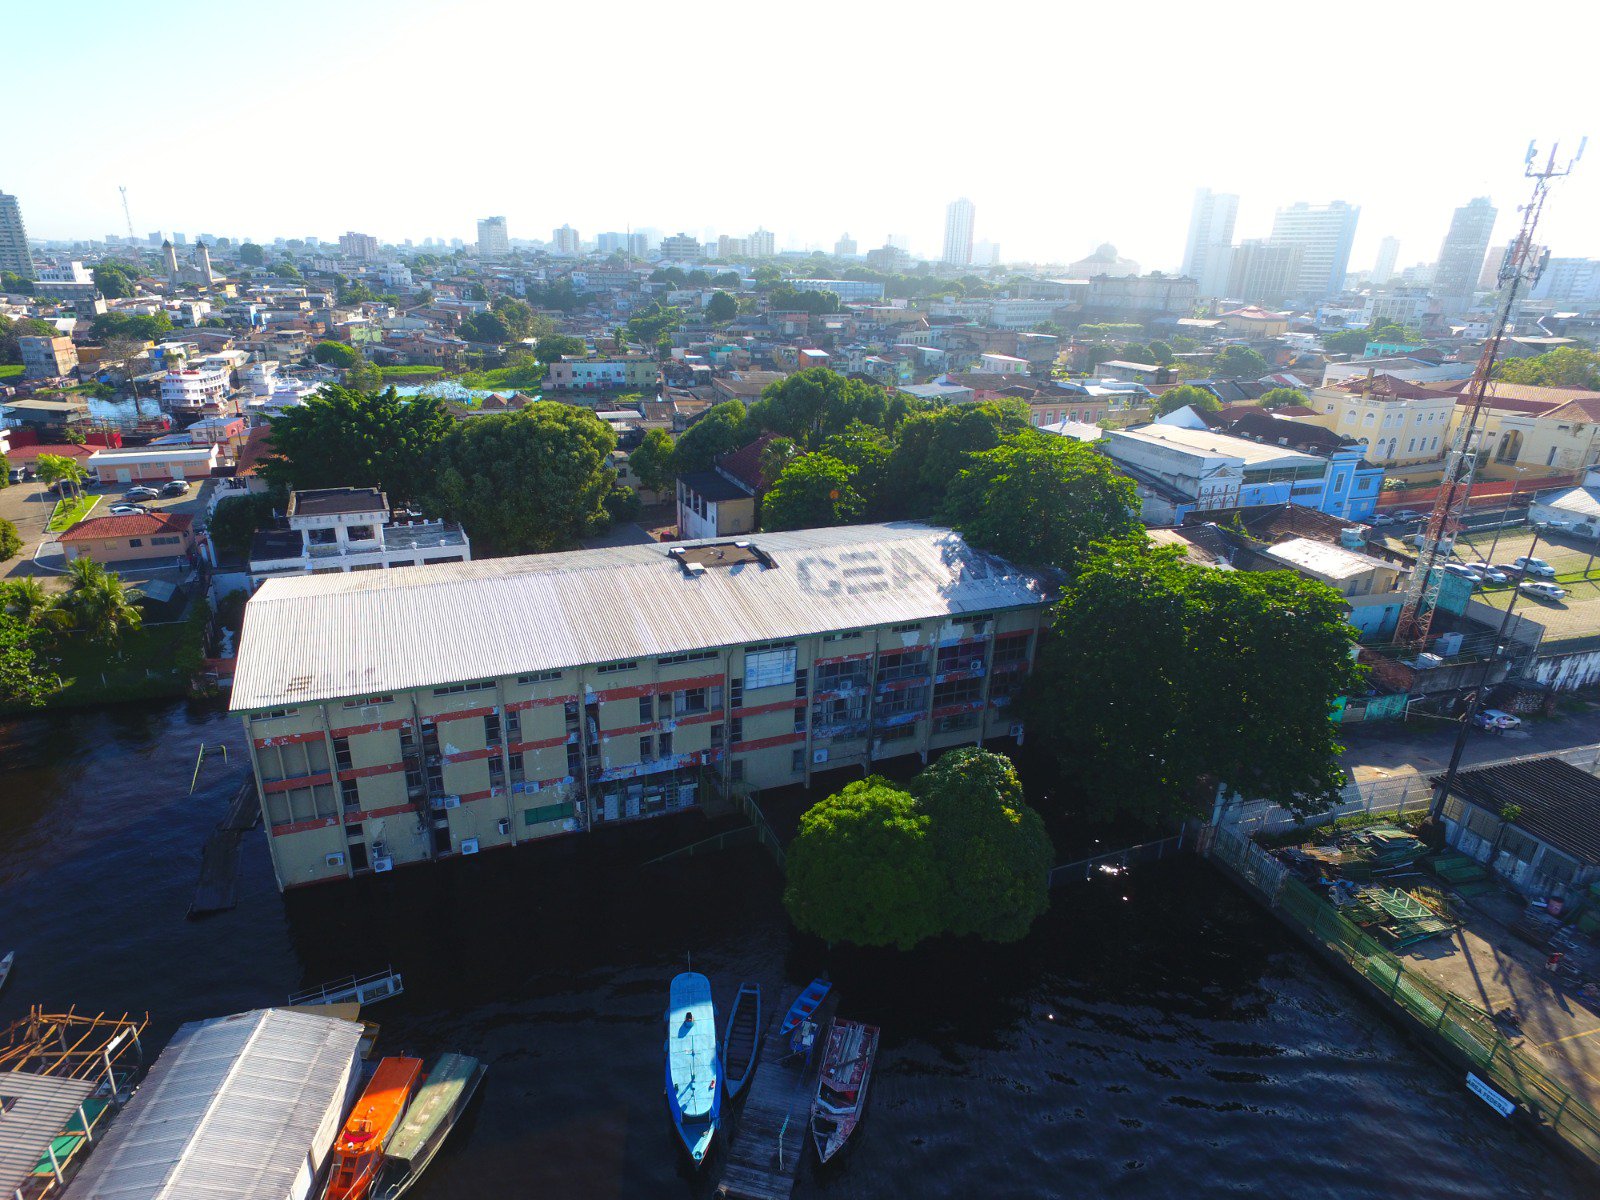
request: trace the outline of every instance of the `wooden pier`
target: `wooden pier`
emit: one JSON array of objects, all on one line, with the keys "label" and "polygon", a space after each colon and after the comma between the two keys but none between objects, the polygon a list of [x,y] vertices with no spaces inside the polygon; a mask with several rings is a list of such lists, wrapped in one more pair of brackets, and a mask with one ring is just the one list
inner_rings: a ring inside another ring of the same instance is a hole
[{"label": "wooden pier", "polygon": [[788,1005],[776,1009],[763,1042],[760,1061],[751,1081],[726,1154],[716,1196],[732,1200],[789,1200],[809,1137],[809,1111],[837,999],[832,992],[812,1017],[820,1030],[809,1061],[787,1058],[789,1035],[777,1031]]},{"label": "wooden pier", "polygon": [[255,782],[253,776],[245,779],[231,802],[227,814],[208,837],[203,849],[200,876],[188,914],[191,918],[212,913],[230,910],[236,906],[236,887],[242,834],[254,826],[260,814]]}]

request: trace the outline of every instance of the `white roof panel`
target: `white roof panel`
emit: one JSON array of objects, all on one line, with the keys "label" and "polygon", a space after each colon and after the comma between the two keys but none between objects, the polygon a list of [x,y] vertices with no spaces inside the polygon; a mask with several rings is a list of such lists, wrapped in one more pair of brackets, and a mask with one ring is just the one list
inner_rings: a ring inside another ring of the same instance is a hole
[{"label": "white roof panel", "polygon": [[0,1072],[0,1101],[5,1101],[3,1118],[0,1122],[0,1193],[8,1196],[28,1183],[34,1167],[45,1154],[53,1139],[62,1133],[82,1102],[95,1090],[96,1081],[40,1075],[23,1072]]},{"label": "white roof panel", "polygon": [[711,541],[658,544],[266,581],[247,606],[231,701],[236,712],[675,653],[1046,602],[1040,580],[973,548],[952,531],[914,522],[744,535],[775,564],[714,567],[690,577],[669,555],[670,546],[707,545]]}]

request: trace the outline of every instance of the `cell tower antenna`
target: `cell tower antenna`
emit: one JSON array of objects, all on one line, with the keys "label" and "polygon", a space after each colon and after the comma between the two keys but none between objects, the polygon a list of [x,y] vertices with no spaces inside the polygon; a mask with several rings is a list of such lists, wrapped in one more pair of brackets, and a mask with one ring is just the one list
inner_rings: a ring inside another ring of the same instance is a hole
[{"label": "cell tower antenna", "polygon": [[1536,283],[1548,257],[1533,241],[1551,182],[1570,173],[1586,146],[1586,137],[1573,157],[1558,166],[1559,143],[1552,144],[1545,166],[1536,166],[1537,148],[1531,141],[1525,160],[1525,177],[1533,181],[1530,198],[1520,209],[1521,225],[1498,270],[1499,291],[1494,321],[1465,394],[1470,397],[1470,408],[1452,436],[1436,501],[1424,527],[1396,632],[1396,644],[1404,651],[1417,654],[1426,645],[1443,575],[1439,561],[1446,556],[1467,508],[1477,461],[1477,434],[1487,392],[1520,292]]},{"label": "cell tower antenna", "polygon": [[119,190],[124,211],[126,225],[129,239],[131,241],[135,239],[134,229],[129,208],[126,186],[119,185]]}]

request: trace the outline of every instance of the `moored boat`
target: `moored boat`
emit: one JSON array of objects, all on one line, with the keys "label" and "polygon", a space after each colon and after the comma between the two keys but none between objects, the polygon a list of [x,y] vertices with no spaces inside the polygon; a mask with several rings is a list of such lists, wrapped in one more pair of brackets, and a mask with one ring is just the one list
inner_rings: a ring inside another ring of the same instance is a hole
[{"label": "moored boat", "polygon": [[847,1020],[835,1020],[829,1033],[811,1116],[812,1135],[821,1161],[826,1163],[841,1149],[854,1131],[862,1116],[880,1034],[878,1027]]},{"label": "moored boat", "polygon": [[371,1080],[355,1103],[334,1146],[332,1165],[323,1200],[363,1200],[371,1189],[384,1158],[384,1153],[422,1079],[422,1061],[412,1057],[385,1057],[379,1064]]},{"label": "moored boat", "polygon": [[741,985],[728,1019],[722,1043],[722,1074],[727,1095],[732,1100],[745,1085],[754,1071],[760,1047],[762,1020],[761,990],[758,984],[748,982]]},{"label": "moored boat", "polygon": [[721,1093],[714,1008],[709,980],[703,975],[687,971],[674,977],[670,986],[670,1001],[667,1015],[666,1066],[666,1086],[669,1109],[683,1144],[697,1167],[705,1161],[719,1124]]},{"label": "moored boat", "polygon": [[827,979],[819,978],[813,980],[798,996],[786,1014],[780,1028],[780,1033],[791,1033],[800,1026],[801,1022],[809,1018],[826,997],[832,985]]},{"label": "moored boat", "polygon": [[468,1106],[487,1069],[476,1058],[447,1052],[431,1068],[387,1147],[371,1194],[372,1200],[397,1200],[424,1172]]}]

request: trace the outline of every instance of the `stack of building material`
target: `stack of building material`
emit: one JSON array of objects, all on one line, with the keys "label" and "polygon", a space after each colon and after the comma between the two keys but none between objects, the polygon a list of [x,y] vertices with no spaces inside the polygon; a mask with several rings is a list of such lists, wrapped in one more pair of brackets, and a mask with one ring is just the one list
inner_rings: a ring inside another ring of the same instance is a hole
[{"label": "stack of building material", "polygon": [[1441,853],[1428,860],[1433,872],[1446,882],[1453,884],[1459,884],[1480,881],[1486,878],[1487,872],[1483,865],[1465,855],[1454,853]]}]

